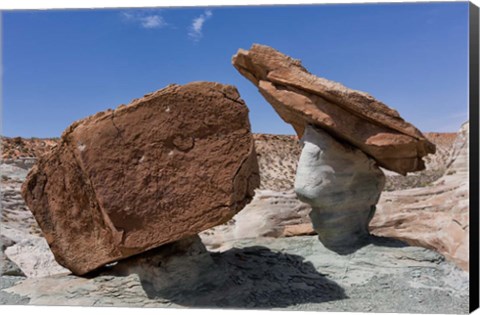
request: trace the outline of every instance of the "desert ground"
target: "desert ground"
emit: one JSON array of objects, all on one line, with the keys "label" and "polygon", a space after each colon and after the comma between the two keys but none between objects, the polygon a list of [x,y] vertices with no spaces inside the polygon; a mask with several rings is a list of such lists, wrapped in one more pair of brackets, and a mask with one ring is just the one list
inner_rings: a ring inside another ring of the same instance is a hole
[{"label": "desert ground", "polygon": [[384,170],[387,181],[370,228],[372,235],[368,243],[353,253],[341,255],[327,249],[318,241],[309,219],[310,206],[298,200],[293,190],[296,169],[301,149],[297,136],[254,134],[255,146],[260,172],[260,184],[252,201],[229,222],[207,230],[177,245],[176,249],[161,247],[107,266],[83,277],[75,276],[56,262],[37,223],[20,194],[21,186],[36,159],[57,145],[59,139],[2,138],[1,189],[2,195],[0,304],[166,307],[178,307],[252,309],[286,309],[293,310],[430,313],[468,313],[468,172],[466,163],[468,155],[468,123],[457,133],[424,133],[437,147],[437,154],[426,157],[426,170],[403,176]]}]

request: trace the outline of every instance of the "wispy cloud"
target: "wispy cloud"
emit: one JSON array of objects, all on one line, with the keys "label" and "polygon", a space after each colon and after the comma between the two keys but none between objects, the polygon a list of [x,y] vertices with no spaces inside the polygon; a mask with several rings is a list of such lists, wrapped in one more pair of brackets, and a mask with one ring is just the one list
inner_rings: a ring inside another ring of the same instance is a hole
[{"label": "wispy cloud", "polygon": [[162,28],[168,25],[162,16],[158,13],[154,14],[146,12],[122,12],[122,16],[124,20],[130,22],[135,23],[146,29]]},{"label": "wispy cloud", "polygon": [[208,19],[212,17],[212,11],[208,10],[207,9],[204,13],[194,19],[193,20],[188,33],[189,37],[195,41],[199,41],[203,36],[202,30],[205,23]]}]

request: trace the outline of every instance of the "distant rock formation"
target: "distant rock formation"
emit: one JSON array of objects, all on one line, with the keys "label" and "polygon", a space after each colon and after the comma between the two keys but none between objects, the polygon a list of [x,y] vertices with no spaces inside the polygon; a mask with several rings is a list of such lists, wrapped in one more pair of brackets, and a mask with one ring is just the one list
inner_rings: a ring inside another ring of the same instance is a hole
[{"label": "distant rock formation", "polygon": [[231,61],[236,69],[255,85],[284,121],[292,125],[304,145],[297,168],[295,190],[300,199],[310,204],[313,209],[311,216],[314,227],[324,245],[329,248],[356,247],[368,234],[368,224],[375,211],[375,207],[385,183],[384,175],[378,166],[403,175],[425,169],[425,164],[422,158],[430,153],[435,153],[436,147],[417,129],[409,123],[404,121],[397,112],[366,93],[349,89],[342,85],[310,74],[299,62],[267,46],[253,45],[249,51],[240,49]]},{"label": "distant rock formation", "polygon": [[427,187],[388,192],[383,193],[378,206],[377,211],[370,225],[371,232],[376,235],[396,238],[415,246],[420,246],[436,250],[465,270],[469,270],[469,184],[468,161],[468,146],[469,124],[465,123],[460,130],[452,147],[450,158],[444,176]]},{"label": "distant rock formation", "polygon": [[297,137],[292,135],[281,135],[259,134],[254,134],[255,146],[260,173],[260,189],[264,190],[283,191],[287,191],[294,188],[295,175],[299,157],[301,152],[301,148]]},{"label": "distant rock formation", "polygon": [[261,45],[253,45],[249,51],[240,49],[232,60],[233,64],[238,71],[258,87],[259,91],[285,121],[293,126],[299,138],[303,136],[305,127],[309,124],[318,126],[340,140],[348,142],[376,160],[380,166],[404,175],[408,172],[422,171],[425,167],[422,157],[430,153],[435,153],[435,145],[428,141],[421,132],[409,123],[404,121],[397,112],[366,93],[349,89],[338,83],[314,76],[307,71],[298,60],[294,60],[270,47]]},{"label": "distant rock formation", "polygon": [[29,208],[34,214],[57,261],[76,274],[82,275],[105,264],[143,252],[150,249],[194,235],[203,230],[228,221],[250,201],[259,182],[258,168],[246,105],[234,87],[210,82],[195,82],[183,86],[172,85],[113,110],[108,110],[78,121],[66,129],[59,144],[49,153],[41,157],[29,174],[22,188],[22,194]]},{"label": "distant rock formation", "polygon": [[39,157],[48,152],[58,143],[59,138],[50,138],[46,139],[34,138],[27,138],[15,137],[11,138],[2,136],[1,138],[2,148],[1,157],[2,163],[15,164],[20,167],[28,168],[34,165],[30,162],[35,160],[35,157]]},{"label": "distant rock formation", "polygon": [[[260,189],[284,192],[294,189],[294,181],[298,162],[302,148],[297,137],[292,135],[280,135],[254,134],[255,144],[260,171],[261,182]],[[386,177],[386,183],[384,189],[388,191],[399,190],[425,186],[441,177],[445,172],[449,159],[451,148],[457,134],[456,132],[448,133],[438,133],[428,132],[424,134],[428,140],[435,144],[437,149],[435,154],[424,157],[426,170],[407,174],[407,176],[402,176],[397,173],[383,169]]]}]

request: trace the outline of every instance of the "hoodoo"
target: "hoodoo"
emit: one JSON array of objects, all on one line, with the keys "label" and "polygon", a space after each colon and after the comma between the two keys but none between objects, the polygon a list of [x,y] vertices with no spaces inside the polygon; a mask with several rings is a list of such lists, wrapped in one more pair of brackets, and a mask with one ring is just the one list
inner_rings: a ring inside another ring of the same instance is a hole
[{"label": "hoodoo", "polygon": [[380,167],[405,175],[409,172],[419,171],[426,168],[422,157],[435,152],[435,145],[428,141],[418,129],[400,117],[399,113],[366,93],[350,89],[339,83],[315,76],[307,71],[299,61],[283,54],[270,47],[261,45],[253,45],[250,50],[239,50],[231,61],[239,72],[253,83],[284,121],[292,125],[304,145],[298,165],[295,183],[295,190],[299,198],[312,206],[311,219],[322,243],[328,247],[337,248],[356,243],[368,235],[368,224],[372,218],[385,181],[384,175]]}]

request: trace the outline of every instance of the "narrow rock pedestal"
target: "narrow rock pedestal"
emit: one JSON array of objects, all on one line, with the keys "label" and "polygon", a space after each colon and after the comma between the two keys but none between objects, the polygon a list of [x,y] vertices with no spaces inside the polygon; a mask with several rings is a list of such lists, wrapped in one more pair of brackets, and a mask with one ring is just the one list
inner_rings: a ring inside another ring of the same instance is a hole
[{"label": "narrow rock pedestal", "polygon": [[295,191],[299,199],[311,205],[312,209],[310,217],[321,242],[328,248],[338,251],[348,250],[348,248],[354,248],[368,236],[368,225],[374,214],[375,208],[385,183],[385,177],[374,160],[370,158],[361,151],[347,144],[342,144],[325,132],[312,126],[308,125],[302,138],[303,148],[297,169],[295,184]]}]

